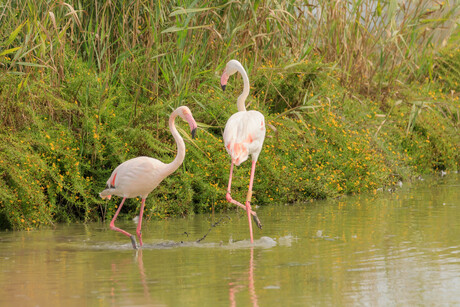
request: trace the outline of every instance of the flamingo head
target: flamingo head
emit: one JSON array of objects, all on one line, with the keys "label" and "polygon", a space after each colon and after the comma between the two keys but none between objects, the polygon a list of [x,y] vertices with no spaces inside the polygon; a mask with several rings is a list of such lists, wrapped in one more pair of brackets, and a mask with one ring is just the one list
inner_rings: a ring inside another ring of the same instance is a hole
[{"label": "flamingo head", "polygon": [[192,138],[195,138],[197,127],[197,125],[194,119],[190,110],[187,106],[182,106],[178,108],[180,117],[187,121],[190,127]]},{"label": "flamingo head", "polygon": [[235,60],[230,60],[227,64],[221,77],[221,86],[224,91],[225,91],[226,85],[229,78],[232,75],[238,71],[238,67],[242,67],[241,63],[239,61]]}]

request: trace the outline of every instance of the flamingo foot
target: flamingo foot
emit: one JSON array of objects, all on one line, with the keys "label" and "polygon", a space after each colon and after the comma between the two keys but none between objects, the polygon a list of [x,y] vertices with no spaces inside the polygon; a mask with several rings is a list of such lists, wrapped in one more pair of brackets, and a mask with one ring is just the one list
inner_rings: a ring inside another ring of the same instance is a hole
[{"label": "flamingo foot", "polygon": [[262,224],[259,219],[256,213],[257,212],[252,211],[252,213],[253,219],[259,229],[262,229]]},{"label": "flamingo foot", "polygon": [[136,239],[134,235],[131,235],[130,237],[132,244],[133,248],[136,250],[138,249]]}]

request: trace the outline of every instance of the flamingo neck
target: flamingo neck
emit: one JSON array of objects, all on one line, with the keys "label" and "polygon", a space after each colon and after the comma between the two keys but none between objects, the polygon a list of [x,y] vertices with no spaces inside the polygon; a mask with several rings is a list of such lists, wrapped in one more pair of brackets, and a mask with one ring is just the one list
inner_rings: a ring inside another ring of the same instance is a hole
[{"label": "flamingo neck", "polygon": [[170,163],[166,165],[165,171],[168,175],[174,172],[182,163],[185,157],[185,144],[182,137],[180,135],[177,130],[175,126],[175,119],[177,116],[176,112],[173,112],[170,117],[169,122],[169,126],[171,133],[173,136],[175,140],[177,148],[177,153],[175,159]]},{"label": "flamingo neck", "polygon": [[248,97],[250,89],[250,85],[248,76],[243,66],[239,65],[237,67],[238,72],[242,75],[244,86],[242,94],[238,97],[237,102],[237,107],[238,111],[246,111],[245,102],[247,97]]}]

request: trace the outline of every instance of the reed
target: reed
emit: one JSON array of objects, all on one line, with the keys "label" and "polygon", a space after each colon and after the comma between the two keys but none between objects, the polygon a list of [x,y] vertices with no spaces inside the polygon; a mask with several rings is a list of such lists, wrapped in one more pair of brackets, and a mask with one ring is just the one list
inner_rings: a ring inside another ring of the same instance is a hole
[{"label": "reed", "polygon": [[342,84],[355,87],[368,94],[380,95],[401,82],[431,74],[432,56],[439,46],[443,45],[455,26],[460,3],[449,1],[441,3],[434,1],[374,1],[370,0],[338,1],[224,1],[178,1],[177,6],[152,0],[120,1],[95,1],[49,2],[21,0],[6,2],[3,6],[1,37],[5,37],[0,54],[12,58],[2,65],[10,71],[27,73],[31,68],[40,65],[53,71],[57,83],[64,79],[63,58],[71,56],[81,56],[100,72],[107,72],[110,82],[117,82],[121,68],[133,78],[127,86],[143,87],[157,96],[159,92],[169,95],[178,94],[177,104],[181,103],[191,89],[196,89],[204,72],[222,67],[229,58],[238,57],[251,70],[271,62],[277,66],[321,58],[323,62],[336,63],[341,69]]}]

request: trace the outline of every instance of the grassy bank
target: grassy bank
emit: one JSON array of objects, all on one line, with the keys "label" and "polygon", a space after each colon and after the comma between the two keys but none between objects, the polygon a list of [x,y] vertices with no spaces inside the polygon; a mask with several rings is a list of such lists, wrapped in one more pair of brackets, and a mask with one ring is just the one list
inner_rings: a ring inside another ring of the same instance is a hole
[{"label": "grassy bank", "polygon": [[[114,167],[129,158],[145,154],[169,163],[175,155],[175,145],[167,127],[168,115],[179,105],[188,105],[200,127],[197,140],[191,140],[185,123],[178,123],[186,140],[187,154],[183,166],[161,184],[147,199],[146,219],[231,209],[224,199],[230,163],[221,138],[226,121],[236,110],[236,98],[242,90],[242,79],[233,76],[225,93],[219,88],[219,78],[225,64],[231,58],[238,58],[247,69],[252,87],[247,106],[265,114],[268,127],[266,141],[257,167],[253,198],[256,205],[296,202],[385,189],[424,173],[459,170],[460,164],[460,51],[457,47],[458,32],[445,30],[458,19],[458,7],[453,4],[436,5],[428,1],[403,8],[390,1],[372,12],[368,1],[353,2],[348,7],[337,7],[334,1],[324,1],[318,16],[318,6],[304,6],[296,2],[208,2],[199,5],[185,0],[177,8],[140,0],[118,4],[94,1],[43,4],[39,1],[18,1],[0,5],[0,71],[0,133],[2,141],[0,145],[0,229],[31,229],[61,222],[103,220],[112,217],[118,200],[104,201],[97,197]],[[244,200],[250,165],[245,164],[235,170],[234,197]],[[129,201],[123,212],[132,216],[138,208],[140,201]]]}]

